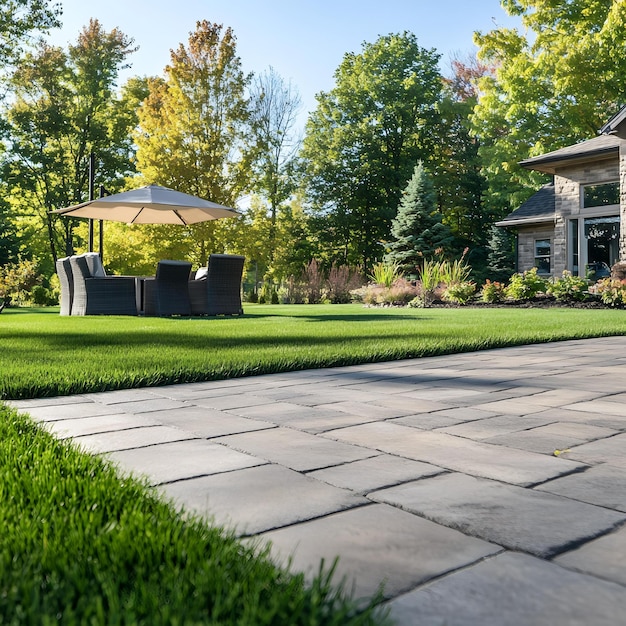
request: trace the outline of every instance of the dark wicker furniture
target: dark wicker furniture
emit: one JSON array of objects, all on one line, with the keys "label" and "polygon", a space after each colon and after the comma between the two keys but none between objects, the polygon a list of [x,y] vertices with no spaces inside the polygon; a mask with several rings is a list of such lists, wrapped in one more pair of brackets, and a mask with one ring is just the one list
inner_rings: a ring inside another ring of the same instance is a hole
[{"label": "dark wicker furniture", "polygon": [[88,260],[86,256],[74,256],[69,258],[72,275],[73,293],[71,308],[71,315],[137,315],[137,310],[135,286],[135,279],[131,277],[107,276],[100,275],[94,276],[92,272],[103,273],[103,269],[94,268],[93,256]]},{"label": "dark wicker furniture", "polygon": [[245,257],[236,255],[212,254],[209,258],[207,275],[205,279],[189,281],[189,290],[191,301],[192,315],[243,315],[241,296],[241,282]]},{"label": "dark wicker furniture", "polygon": [[73,277],[70,260],[70,256],[56,260],[56,269],[60,285],[60,314],[68,316],[71,315],[72,305],[73,301],[74,287]]},{"label": "dark wicker furniture", "polygon": [[190,262],[163,260],[158,263],[155,278],[144,280],[144,313],[148,316],[166,316],[177,315],[188,316],[192,314],[188,286],[192,266]]}]

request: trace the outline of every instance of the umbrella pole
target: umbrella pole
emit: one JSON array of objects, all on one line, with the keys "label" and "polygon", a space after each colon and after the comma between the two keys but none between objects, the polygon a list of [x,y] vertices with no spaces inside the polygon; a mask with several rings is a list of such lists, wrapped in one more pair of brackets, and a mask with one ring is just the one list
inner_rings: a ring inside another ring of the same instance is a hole
[{"label": "umbrella pole", "polygon": [[[94,201],[94,191],[95,169],[95,156],[92,151],[89,156],[89,201]],[[89,218],[89,237],[88,235],[89,252],[94,252],[94,226],[93,219]]]},{"label": "umbrella pole", "polygon": [[[104,222],[101,218],[99,221],[99,252],[102,263],[104,258],[103,255],[104,233]],[[99,197],[102,198],[106,195],[106,191],[103,185],[100,185],[99,193]]]}]

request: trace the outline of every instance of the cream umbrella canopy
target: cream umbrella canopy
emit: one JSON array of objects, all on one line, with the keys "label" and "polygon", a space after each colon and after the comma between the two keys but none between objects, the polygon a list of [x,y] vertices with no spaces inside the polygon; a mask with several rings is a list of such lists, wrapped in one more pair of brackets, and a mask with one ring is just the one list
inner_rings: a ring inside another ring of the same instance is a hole
[{"label": "cream umbrella canopy", "polygon": [[55,214],[123,222],[130,224],[168,224],[189,225],[211,220],[240,215],[236,210],[195,196],[157,185],[150,185],[100,198],[72,206],[51,211]]}]

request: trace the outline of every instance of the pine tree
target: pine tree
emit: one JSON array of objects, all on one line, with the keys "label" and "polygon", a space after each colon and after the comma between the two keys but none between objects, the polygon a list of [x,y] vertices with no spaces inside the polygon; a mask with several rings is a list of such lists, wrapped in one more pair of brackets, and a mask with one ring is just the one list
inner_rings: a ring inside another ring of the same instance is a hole
[{"label": "pine tree", "polygon": [[405,274],[415,274],[422,265],[423,259],[432,257],[438,249],[449,250],[453,242],[453,238],[450,228],[442,222],[442,215],[437,211],[436,196],[431,178],[420,160],[416,166],[412,177],[404,191],[396,216],[392,222],[391,232],[393,239],[389,244],[389,251],[385,258],[386,262],[398,264]]},{"label": "pine tree", "polygon": [[492,226],[490,231],[489,248],[487,259],[487,268],[488,276],[491,280],[503,282],[508,280],[515,271],[515,256],[514,237],[507,229],[496,226]]}]

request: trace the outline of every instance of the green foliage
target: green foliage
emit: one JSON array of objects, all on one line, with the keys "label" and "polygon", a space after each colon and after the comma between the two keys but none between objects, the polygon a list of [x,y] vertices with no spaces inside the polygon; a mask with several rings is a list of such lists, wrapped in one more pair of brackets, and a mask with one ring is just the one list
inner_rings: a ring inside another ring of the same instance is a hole
[{"label": "green foliage", "polygon": [[453,261],[445,260],[440,262],[439,274],[441,282],[442,282],[449,286],[468,282],[472,269],[465,261],[468,250],[466,247],[460,259],[456,259]]},{"label": "green foliage", "polygon": [[17,306],[29,303],[33,300],[31,293],[35,287],[41,284],[42,278],[39,274],[36,261],[21,259],[16,263],[8,264],[0,268],[0,300],[4,300],[8,304],[17,305]]},{"label": "green foliage", "polygon": [[545,293],[548,287],[548,281],[537,274],[537,268],[533,268],[522,273],[517,273],[513,275],[505,289],[505,294],[508,299],[515,300],[526,300],[534,298],[538,294]]},{"label": "green foliage", "polygon": [[622,280],[610,278],[606,278],[597,282],[596,284],[589,288],[589,292],[599,296],[602,302],[613,307],[623,307],[626,303],[626,280]]},{"label": "green foliage", "polygon": [[4,624],[154,624],[295,624],[371,625],[387,619],[370,605],[362,612],[350,598],[341,584],[333,585],[333,569],[321,569],[308,585],[303,575],[283,571],[271,563],[268,552],[243,545],[232,534],[188,514],[183,517],[143,482],[117,475],[115,467],[98,456],[85,454],[69,443],[57,440],[26,417],[0,404],[0,472],[4,479],[0,495],[0,520],[3,530],[0,540],[0,621]]},{"label": "green foliage", "polygon": [[50,259],[49,274],[54,271],[51,259],[73,252],[74,229],[80,220],[50,216],[48,211],[87,200],[89,195],[88,174],[89,155],[92,151],[97,157],[97,183],[105,185],[109,192],[117,191],[123,183],[123,178],[134,171],[131,159],[133,148],[130,129],[136,126],[135,108],[139,102],[127,98],[127,91],[118,97],[115,93],[118,73],[132,52],[131,41],[117,29],[107,33],[97,20],[91,20],[79,35],[77,42],[65,50],[40,42],[34,52],[24,55],[9,82],[12,97],[7,100],[5,112],[10,149],[2,165],[2,176],[8,185],[7,194],[11,207],[11,218],[27,240],[30,251],[43,259],[44,255]]},{"label": "green foliage", "polygon": [[61,6],[48,0],[14,0],[10,2],[6,1],[0,2],[0,58],[4,64],[16,61],[23,49],[23,44],[31,39],[34,31],[40,30],[46,32],[52,28],[60,26]]},{"label": "green foliage", "polygon": [[98,316],[90,317],[62,317],[54,310],[4,309],[0,326],[0,400],[60,395],[230,378],[249,375],[417,357],[542,341],[623,334],[623,315],[621,311],[572,309],[430,309],[413,312],[410,308],[364,308],[361,304],[284,306],[245,304],[245,316],[212,323],[199,319],[175,320],[153,317],[148,325],[143,318]]},{"label": "green foliage", "polygon": [[490,235],[488,245],[487,267],[486,270],[491,279],[501,282],[508,280],[511,275],[515,272],[515,236],[507,229],[495,226],[492,226],[489,231]]},{"label": "green foliage", "polygon": [[506,297],[504,284],[500,282],[487,279],[481,290],[481,298],[483,302],[490,303],[495,303],[502,302]]},{"label": "green foliage", "polygon": [[466,304],[472,300],[476,290],[476,283],[469,281],[464,281],[462,282],[457,282],[448,285],[443,294],[443,299],[450,302],[455,302],[461,304]]},{"label": "green foliage", "polygon": [[397,279],[403,276],[403,273],[399,264],[387,262],[377,262],[372,268],[372,272],[370,277],[374,282],[375,284],[380,285],[386,288],[390,288]]},{"label": "green foliage", "polygon": [[391,220],[395,214],[403,188],[418,160],[427,158],[432,152],[434,127],[438,118],[437,105],[441,98],[442,84],[438,67],[439,56],[435,51],[421,48],[412,33],[383,35],[373,43],[365,43],[360,54],[347,53],[335,74],[335,86],[330,92],[317,94],[317,108],[309,115],[302,153],[307,192],[315,212],[323,218],[324,228],[318,231],[322,247],[334,250],[331,261],[360,266],[366,272],[382,255],[381,241],[388,241]]},{"label": "green foliage", "polygon": [[581,277],[573,276],[571,272],[565,270],[560,278],[553,278],[547,285],[547,293],[555,297],[559,301],[582,301],[588,298],[589,294],[588,289],[589,285],[587,280]]},{"label": "green foliage", "polygon": [[432,180],[421,161],[415,167],[413,175],[404,191],[396,216],[392,221],[391,232],[392,238],[388,245],[388,252],[385,258],[388,262],[398,264],[406,274],[414,273],[421,268],[424,258],[432,257],[439,248],[449,248],[452,242],[452,236],[449,227],[442,223],[442,215],[437,211],[436,200]]},{"label": "green foliage", "polygon": [[489,183],[488,202],[503,214],[520,205],[544,180],[543,175],[527,171],[516,165],[520,160],[575,143],[594,135],[602,125],[626,100],[626,85],[614,77],[626,74],[626,13],[622,2],[607,0],[508,0],[502,4],[509,15],[521,16],[523,29],[499,28],[475,35],[475,42],[479,47],[479,58],[494,68],[493,73],[479,80],[481,96],[473,117],[474,129],[480,140],[480,154]]}]

